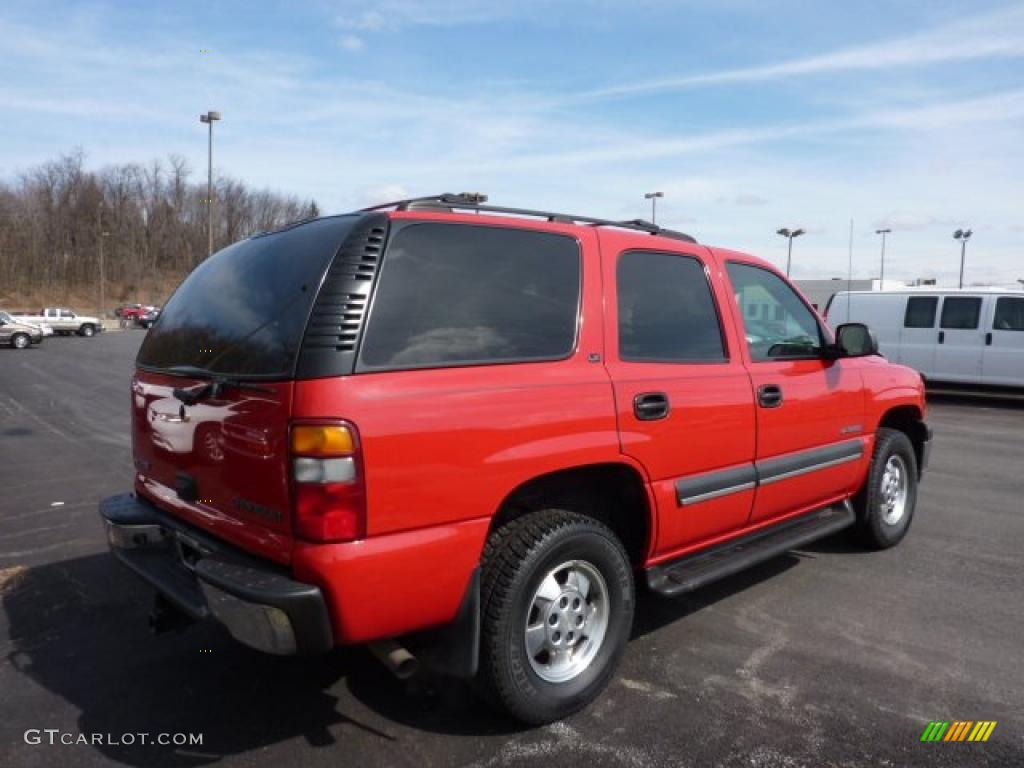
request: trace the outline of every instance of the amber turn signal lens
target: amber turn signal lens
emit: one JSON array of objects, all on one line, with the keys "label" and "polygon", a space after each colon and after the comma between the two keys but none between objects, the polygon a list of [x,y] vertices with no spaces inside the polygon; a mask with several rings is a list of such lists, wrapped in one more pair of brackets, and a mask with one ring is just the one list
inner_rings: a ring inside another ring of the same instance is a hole
[{"label": "amber turn signal lens", "polygon": [[350,454],[354,452],[355,444],[352,432],[346,426],[332,425],[294,425],[291,432],[291,447],[293,452],[300,455],[315,456]]}]

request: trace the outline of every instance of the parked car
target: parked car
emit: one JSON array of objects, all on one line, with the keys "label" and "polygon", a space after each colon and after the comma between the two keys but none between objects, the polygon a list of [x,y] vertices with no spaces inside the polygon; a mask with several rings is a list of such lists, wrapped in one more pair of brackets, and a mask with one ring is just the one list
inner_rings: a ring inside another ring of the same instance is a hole
[{"label": "parked car", "polygon": [[142,325],[142,319],[149,313],[158,308],[153,305],[149,305],[137,303],[123,305],[115,309],[115,316],[126,322]]},{"label": "parked car", "polygon": [[903,291],[867,292],[840,292],[833,297],[827,309],[827,316],[837,322],[852,320],[869,324],[878,337],[881,351],[890,359],[918,370],[929,382],[1024,387],[1024,291],[989,289],[916,289]]},{"label": "parked car", "polygon": [[53,329],[54,333],[66,335],[74,333],[86,337],[91,337],[105,329],[101,321],[96,317],[78,314],[69,309],[60,307],[41,308],[38,313],[32,314],[14,315],[15,320],[32,324],[47,324]]},{"label": "parked car", "polygon": [[[833,334],[781,273],[762,260],[647,224],[487,206],[476,196],[443,195],[305,222],[234,244],[201,263],[181,285],[140,347],[131,387],[135,490],[100,502],[111,552],[158,592],[152,623],[159,630],[193,620],[216,618],[242,643],[275,654],[325,651],[339,645],[364,644],[398,676],[407,676],[422,662],[441,672],[473,678],[482,696],[520,720],[538,724],[566,716],[591,702],[608,683],[631,635],[637,579],[659,595],[676,596],[848,527],[872,548],[893,547],[909,529],[930,443],[922,381],[916,371],[885,361],[864,324],[843,324]],[[746,306],[768,301],[775,319],[747,340]]]},{"label": "parked car", "polygon": [[155,323],[160,314],[161,310],[158,308],[152,308],[139,318],[138,318],[137,323],[142,327],[148,329]]},{"label": "parked car", "polygon": [[0,311],[0,345],[8,345],[17,349],[25,349],[34,344],[40,344],[45,336],[43,330],[40,326],[18,321],[6,312]]}]

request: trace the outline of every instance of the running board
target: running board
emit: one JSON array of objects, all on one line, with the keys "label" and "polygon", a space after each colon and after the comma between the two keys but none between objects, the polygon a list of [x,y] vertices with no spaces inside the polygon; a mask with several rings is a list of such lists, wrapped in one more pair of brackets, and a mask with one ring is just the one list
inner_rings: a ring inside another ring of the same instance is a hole
[{"label": "running board", "polygon": [[830,506],[702,551],[684,556],[674,561],[651,567],[647,571],[647,582],[650,590],[665,596],[673,596],[692,591],[712,582],[736,573],[754,565],[837,532],[852,525],[856,518],[852,505],[847,500],[839,504]]}]

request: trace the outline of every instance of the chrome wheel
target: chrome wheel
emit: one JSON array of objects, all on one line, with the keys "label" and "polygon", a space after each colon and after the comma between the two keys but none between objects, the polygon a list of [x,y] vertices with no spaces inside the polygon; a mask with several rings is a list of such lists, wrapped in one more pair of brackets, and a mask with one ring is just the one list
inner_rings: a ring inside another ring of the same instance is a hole
[{"label": "chrome wheel", "polygon": [[528,613],[525,631],[525,644],[531,667],[542,680],[554,683],[566,682],[578,676],[591,664],[601,647],[608,627],[610,607],[606,583],[600,572],[587,561],[574,560],[562,564],[551,570],[540,583],[533,597]]},{"label": "chrome wheel", "polygon": [[894,454],[888,458],[882,475],[880,487],[880,503],[883,521],[888,525],[896,525],[906,513],[908,495],[909,475],[907,464],[900,455]]},{"label": "chrome wheel", "polygon": [[13,344],[15,348],[20,349],[26,349],[29,345],[29,338],[23,334],[19,334],[14,337]]}]

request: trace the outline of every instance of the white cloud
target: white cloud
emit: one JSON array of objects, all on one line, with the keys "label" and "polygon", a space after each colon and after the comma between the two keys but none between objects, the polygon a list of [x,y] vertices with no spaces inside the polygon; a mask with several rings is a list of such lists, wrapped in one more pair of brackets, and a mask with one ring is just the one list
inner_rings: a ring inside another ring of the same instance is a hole
[{"label": "white cloud", "polygon": [[971,18],[960,19],[924,32],[879,43],[858,46],[814,56],[758,66],[648,80],[598,88],[578,95],[576,100],[589,101],[719,85],[761,82],[796,77],[854,71],[888,70],[893,68],[982,59],[1024,57],[1024,7],[1012,7]]},{"label": "white cloud", "polygon": [[359,52],[365,49],[366,44],[363,38],[353,34],[345,34],[338,40],[341,47],[350,52]]}]

